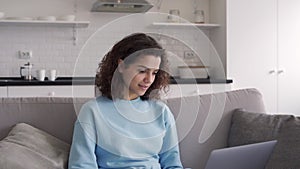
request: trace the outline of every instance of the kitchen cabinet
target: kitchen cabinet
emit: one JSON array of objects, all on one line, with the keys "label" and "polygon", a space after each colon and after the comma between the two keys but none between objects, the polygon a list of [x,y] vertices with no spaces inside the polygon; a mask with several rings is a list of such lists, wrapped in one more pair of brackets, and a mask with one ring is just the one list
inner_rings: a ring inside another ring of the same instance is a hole
[{"label": "kitchen cabinet", "polygon": [[277,72],[278,76],[278,112],[283,113],[288,113],[290,112],[294,114],[300,115],[300,106],[299,102],[300,98],[300,69],[299,65],[300,61],[300,50],[299,46],[300,42],[300,0],[278,0],[278,59],[278,68]]},{"label": "kitchen cabinet", "polygon": [[5,85],[4,87],[0,87],[0,97],[7,97],[7,88]]},{"label": "kitchen cabinet", "polygon": [[300,107],[298,101],[300,98],[300,88],[299,90],[300,80],[299,67],[297,64],[300,60],[300,50],[298,46],[300,42],[300,22],[299,18],[300,14],[300,2],[296,0],[291,0],[287,1],[281,0],[227,0],[227,73],[228,77],[233,79],[234,82],[232,86],[233,89],[252,87],[256,88],[262,93],[268,113],[277,113],[300,114]]},{"label": "kitchen cabinet", "polygon": [[171,86],[170,84],[169,93],[168,91],[167,95],[162,95],[162,97],[163,99],[180,97],[191,96],[215,93],[229,91],[231,90],[231,84],[181,84],[175,85],[177,84],[172,84]]},{"label": "kitchen cabinet", "polygon": [[[95,97],[95,88],[93,85],[76,85],[74,86],[16,86],[0,87],[0,97]],[[171,84],[167,95],[162,95],[162,99],[197,95],[202,94],[207,94],[227,91],[231,90],[231,84],[223,84]]]},{"label": "kitchen cabinet", "polygon": [[277,87],[275,73],[269,72],[276,68],[277,62],[276,58],[277,38],[277,29],[276,12],[277,8],[274,0],[266,0],[262,1],[258,0],[228,0],[227,3],[227,76],[233,79],[233,89],[252,87],[257,88],[263,93],[264,100],[268,111],[272,112],[276,112],[276,100],[277,96],[276,89]]},{"label": "kitchen cabinet", "polygon": [[93,85],[79,85],[77,86],[8,86],[8,97],[94,97],[95,95],[95,89]]}]

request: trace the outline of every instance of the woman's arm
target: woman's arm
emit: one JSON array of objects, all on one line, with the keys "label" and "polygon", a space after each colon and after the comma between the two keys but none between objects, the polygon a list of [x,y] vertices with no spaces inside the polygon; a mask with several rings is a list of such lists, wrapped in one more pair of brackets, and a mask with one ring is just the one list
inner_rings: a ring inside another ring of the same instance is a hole
[{"label": "woman's arm", "polygon": [[172,113],[171,112],[167,106],[166,110],[167,114],[165,120],[166,132],[163,140],[163,144],[162,149],[159,155],[160,159],[160,164],[162,169],[183,169],[180,158],[180,154],[178,144],[178,140],[176,127],[174,118]]},{"label": "woman's arm", "polygon": [[93,110],[88,106],[84,105],[80,112],[80,114],[76,122],[74,127],[73,138],[70,152],[68,169],[98,169],[97,160],[95,153],[96,143],[96,132],[92,124],[93,124],[93,117],[91,112],[89,112]]},{"label": "woman's arm", "polygon": [[159,153],[160,159],[160,164],[162,169],[181,169],[183,168],[180,160],[180,156],[178,146],[176,146],[169,150],[160,154]]}]

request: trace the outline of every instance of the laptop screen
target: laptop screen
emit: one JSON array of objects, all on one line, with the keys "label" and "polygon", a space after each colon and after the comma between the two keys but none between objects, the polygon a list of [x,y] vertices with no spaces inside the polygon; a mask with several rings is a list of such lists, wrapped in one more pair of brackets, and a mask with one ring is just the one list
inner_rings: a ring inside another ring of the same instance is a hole
[{"label": "laptop screen", "polygon": [[277,139],[272,141],[262,142],[258,143],[239,146],[220,149],[213,150],[211,153],[206,165],[205,169],[264,169],[276,143],[277,143]]}]

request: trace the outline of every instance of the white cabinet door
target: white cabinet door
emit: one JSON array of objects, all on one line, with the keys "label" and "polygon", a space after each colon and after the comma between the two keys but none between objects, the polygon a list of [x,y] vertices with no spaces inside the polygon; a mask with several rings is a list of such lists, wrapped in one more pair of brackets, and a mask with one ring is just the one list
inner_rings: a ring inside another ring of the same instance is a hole
[{"label": "white cabinet door", "polygon": [[278,60],[279,64],[278,71],[278,113],[292,113],[298,115],[300,115],[300,58],[300,0],[278,0]]},{"label": "white cabinet door", "polygon": [[172,84],[171,86],[170,84],[170,89],[167,95],[163,95],[162,97],[163,99],[170,98],[182,97],[186,96],[190,96],[208,94],[220,92],[230,91],[231,89],[231,84],[181,84],[175,85],[177,84]]},{"label": "white cabinet door", "polygon": [[277,7],[276,0],[227,0],[227,72],[228,78],[233,79],[232,89],[236,89],[252,87],[257,88],[263,95],[267,110],[271,112],[275,112],[277,108],[277,74],[275,73],[277,69]]},{"label": "white cabinet door", "polygon": [[8,97],[94,97],[95,93],[94,92],[94,86],[87,86],[83,85],[81,86],[9,86],[8,89]]},{"label": "white cabinet door", "polygon": [[7,87],[0,87],[0,97],[7,97]]}]

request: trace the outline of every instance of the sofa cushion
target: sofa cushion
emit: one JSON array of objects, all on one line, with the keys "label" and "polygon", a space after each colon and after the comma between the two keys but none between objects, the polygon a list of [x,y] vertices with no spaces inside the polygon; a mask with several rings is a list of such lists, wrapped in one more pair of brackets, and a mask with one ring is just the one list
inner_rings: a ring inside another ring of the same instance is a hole
[{"label": "sofa cushion", "polygon": [[45,132],[27,124],[24,123],[20,123],[15,125],[9,133],[7,137],[0,141],[0,163],[1,169],[47,169],[53,168],[58,169],[67,168],[67,163],[70,145],[52,136]]},{"label": "sofa cushion", "polygon": [[293,169],[296,168],[300,168],[300,162],[299,164],[300,154],[300,117],[296,117],[291,115],[279,115],[263,114],[254,112],[250,112],[239,109],[233,113],[232,120],[231,128],[229,134],[228,143],[229,147],[253,143],[277,139],[278,141],[270,158],[270,159],[266,166],[266,169],[280,169],[289,168]]}]

